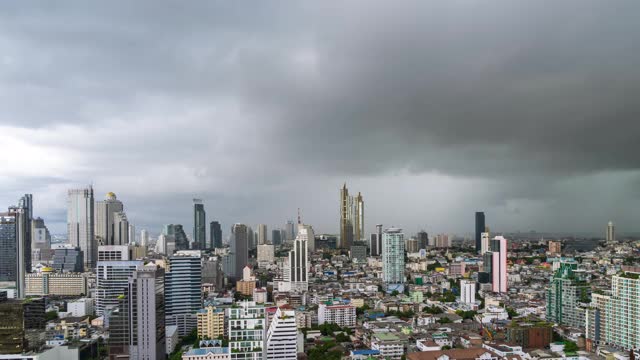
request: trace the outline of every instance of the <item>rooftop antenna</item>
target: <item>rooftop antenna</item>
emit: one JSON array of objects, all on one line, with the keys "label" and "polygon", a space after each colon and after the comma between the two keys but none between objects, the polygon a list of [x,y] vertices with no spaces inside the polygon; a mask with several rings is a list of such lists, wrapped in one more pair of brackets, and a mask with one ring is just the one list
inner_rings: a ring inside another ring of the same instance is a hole
[{"label": "rooftop antenna", "polygon": [[302,224],[301,221],[300,208],[298,208],[298,215],[297,220],[299,225]]}]

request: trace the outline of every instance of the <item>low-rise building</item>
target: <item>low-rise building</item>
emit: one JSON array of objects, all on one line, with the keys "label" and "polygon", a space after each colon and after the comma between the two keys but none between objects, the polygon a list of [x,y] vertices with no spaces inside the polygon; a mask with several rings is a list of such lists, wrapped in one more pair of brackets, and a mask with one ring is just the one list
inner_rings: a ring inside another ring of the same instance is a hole
[{"label": "low-rise building", "polygon": [[41,273],[29,273],[25,275],[25,292],[27,296],[81,296],[87,294],[87,275],[80,273],[54,273],[45,272]]},{"label": "low-rise building", "polygon": [[356,322],[356,308],[351,305],[334,305],[320,304],[318,308],[318,324],[333,323],[337,324],[342,327],[355,328]]},{"label": "low-rise building", "polygon": [[382,358],[395,359],[400,359],[404,353],[404,345],[405,343],[398,335],[384,332],[379,333],[374,333],[371,337],[371,349],[379,351]]}]

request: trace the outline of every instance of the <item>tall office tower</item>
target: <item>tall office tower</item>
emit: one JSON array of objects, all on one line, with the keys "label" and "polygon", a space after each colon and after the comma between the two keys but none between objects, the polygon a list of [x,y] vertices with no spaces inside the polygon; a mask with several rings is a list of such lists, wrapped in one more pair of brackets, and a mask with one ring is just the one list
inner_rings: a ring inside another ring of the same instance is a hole
[{"label": "tall office tower", "polygon": [[485,216],[484,212],[476,212],[475,215],[475,246],[476,252],[480,253],[482,248],[481,237],[482,232],[485,232]]},{"label": "tall office tower", "polygon": [[585,327],[585,309],[579,308],[581,302],[585,307],[591,300],[591,287],[587,280],[586,272],[582,270],[578,270],[578,264],[575,262],[562,262],[554,275],[550,285],[547,291],[547,299],[546,319],[557,324],[582,329]]},{"label": "tall office tower", "polygon": [[223,289],[224,285],[224,276],[222,268],[222,257],[218,256],[203,259],[202,264],[202,283],[211,285],[217,290]]},{"label": "tall office tower", "polygon": [[258,227],[258,238],[257,245],[261,245],[269,243],[268,242],[267,229],[267,225],[263,224],[259,224]]},{"label": "tall office tower", "polygon": [[286,222],[285,227],[285,231],[286,235],[284,239],[285,241],[289,241],[289,242],[294,240],[296,235],[295,233],[295,229],[293,221],[290,220]]},{"label": "tall office tower", "polygon": [[227,274],[230,278],[239,279],[242,275],[242,270],[248,263],[249,240],[248,235],[248,229],[246,225],[242,224],[234,224],[231,231],[231,251],[234,258],[234,274]]},{"label": "tall office tower", "polygon": [[59,273],[78,272],[82,272],[84,258],[81,249],[68,244],[53,245],[53,263],[52,267]]},{"label": "tall office tower", "polygon": [[265,315],[265,309],[263,305],[258,305],[254,302],[249,302],[245,301],[236,303],[237,307],[227,308],[228,325],[229,345],[231,349],[231,360],[260,360],[264,359],[264,343],[266,322]]},{"label": "tall office tower", "polygon": [[370,256],[379,256],[380,252],[380,250],[378,246],[378,237],[377,239],[378,234],[376,233],[371,233],[370,236],[370,241],[369,246],[370,252]]},{"label": "tall office tower", "polygon": [[[167,237],[167,243],[172,242],[175,244],[175,250],[189,250],[189,241],[183,228],[182,224],[169,224],[165,226],[163,232]],[[170,251],[167,248],[167,253]]]},{"label": "tall office tower", "polygon": [[197,326],[196,312],[202,307],[202,275],[201,252],[197,250],[185,251],[179,251],[168,258],[167,267],[167,271],[165,275],[165,300],[166,326],[177,326],[179,336],[185,336]]},{"label": "tall office tower", "polygon": [[383,225],[381,224],[377,224],[376,226],[378,245],[379,253],[380,257],[382,255],[383,245],[382,247],[383,233]]},{"label": "tall office tower", "polygon": [[492,254],[492,292],[507,293],[507,253],[508,249],[507,244],[507,240],[502,236],[496,236],[491,242],[490,246]]},{"label": "tall office tower", "polygon": [[288,268],[285,269],[289,274],[288,278],[291,285],[291,291],[302,293],[308,291],[308,274],[309,270],[308,257],[308,241],[309,237],[313,238],[313,232],[310,226],[302,225],[298,227],[298,234],[293,244],[293,248],[289,253],[289,263]]},{"label": "tall office tower", "polygon": [[81,249],[84,257],[84,266],[86,270],[95,268],[97,255],[97,245],[94,233],[94,200],[93,189],[91,186],[84,189],[72,189],[68,191],[67,212],[67,221],[68,243]]},{"label": "tall office tower", "polygon": [[222,248],[223,245],[222,236],[221,224],[217,221],[214,221],[210,223],[210,244],[211,248]]},{"label": "tall office tower", "polygon": [[129,223],[126,214],[123,212],[118,212],[113,215],[113,220],[114,224],[113,231],[113,245],[129,245]]},{"label": "tall office tower", "polygon": [[609,221],[607,225],[606,238],[606,242],[609,243],[614,242],[616,241],[615,228],[615,227],[612,221]]},{"label": "tall office tower", "polygon": [[363,198],[360,191],[356,197],[355,196],[354,203],[354,231],[355,229],[354,241],[365,241],[364,218],[364,203]]},{"label": "tall office tower", "polygon": [[147,230],[146,229],[142,229],[140,233],[140,245],[144,247],[147,247],[149,244],[149,234]]},{"label": "tall office tower", "polygon": [[152,359],[161,360],[165,359],[165,328],[164,287],[164,270],[153,267],[146,267],[141,270],[135,271],[129,279],[129,293],[132,297],[130,302],[131,326],[133,330],[130,345],[130,359]]},{"label": "tall office tower", "polygon": [[134,225],[130,223],[129,224],[128,234],[129,244],[138,244],[140,243],[136,241],[136,232],[135,225]]},{"label": "tall office tower", "polygon": [[31,221],[31,243],[32,263],[38,261],[46,261],[50,260],[52,255],[51,248],[51,235],[42,218],[39,217]]},{"label": "tall office tower", "polygon": [[[167,254],[167,238],[168,236],[164,234],[160,234],[157,240],[156,241],[155,248],[155,252],[159,254]],[[175,248],[175,243],[174,246]]]},{"label": "tall office tower", "polygon": [[297,335],[296,314],[294,310],[286,310],[278,308],[275,313],[268,329],[265,342],[266,346],[266,359],[269,360],[297,360]]},{"label": "tall office tower", "polygon": [[404,235],[401,229],[397,228],[389,228],[383,232],[382,251],[383,282],[386,284],[387,292],[392,292],[393,290],[397,290],[403,293],[405,278],[404,274],[405,266],[405,262],[404,258],[405,252],[405,248]]},{"label": "tall office tower", "polygon": [[272,230],[272,244],[275,246],[277,246],[281,244],[282,242],[281,234],[281,230],[279,229],[274,229],[276,230]]},{"label": "tall office tower", "polygon": [[464,303],[471,304],[475,302],[476,286],[476,282],[472,280],[468,280],[460,279],[461,302]]},{"label": "tall office tower", "polygon": [[95,202],[95,236],[97,245],[117,245],[114,241],[114,217],[115,213],[122,212],[124,211],[123,203],[117,199],[116,194],[110,191],[106,196],[105,200]]},{"label": "tall office tower", "polygon": [[338,247],[342,249],[349,249],[353,241],[354,235],[353,231],[354,231],[352,218],[353,214],[353,201],[349,194],[348,189],[345,182],[340,191],[340,237]]},{"label": "tall office tower", "polygon": [[163,279],[165,271],[151,267],[145,267],[140,270],[134,271],[128,279],[128,285],[123,291],[123,295],[118,298],[118,304],[111,312],[109,328],[109,357],[114,358],[124,356],[129,359],[165,359],[165,340]]},{"label": "tall office tower", "polygon": [[0,281],[11,281],[16,283],[16,297],[20,299],[24,297],[25,291],[24,287],[26,274],[31,267],[30,262],[31,253],[30,250],[31,241],[28,237],[27,229],[28,225],[27,214],[28,210],[20,207],[10,207],[8,212],[0,214]]},{"label": "tall office tower", "polygon": [[351,247],[350,250],[350,258],[355,262],[366,262],[367,258],[367,247],[365,243],[361,242],[355,241]]},{"label": "tall office tower", "polygon": [[125,295],[124,291],[128,286],[128,280],[134,271],[141,269],[144,265],[143,261],[98,261],[96,271],[95,309],[98,316],[105,315],[105,321],[107,321],[112,311],[118,307],[118,297]]},{"label": "tall office tower", "polygon": [[481,249],[480,253],[481,255],[486,253],[486,252],[490,251],[490,233],[488,232],[482,232],[481,235]]},{"label": "tall office tower", "polygon": [[201,199],[193,199],[194,207],[194,225],[193,234],[194,248],[201,249],[207,249],[206,238],[206,214],[203,203]]},{"label": "tall office tower", "polygon": [[306,240],[307,244],[307,248],[309,252],[314,252],[316,248],[315,243],[315,235],[312,226],[303,224],[298,224],[297,229],[297,239]]},{"label": "tall office tower", "polygon": [[417,235],[418,245],[419,249],[427,249],[427,248],[429,245],[429,241],[428,234],[426,231],[422,230],[420,231],[419,231]]}]

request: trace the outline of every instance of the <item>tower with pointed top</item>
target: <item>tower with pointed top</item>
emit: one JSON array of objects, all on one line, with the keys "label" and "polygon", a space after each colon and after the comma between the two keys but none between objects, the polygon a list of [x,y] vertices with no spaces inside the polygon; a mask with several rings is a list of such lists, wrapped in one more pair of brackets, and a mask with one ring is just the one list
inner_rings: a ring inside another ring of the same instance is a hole
[{"label": "tower with pointed top", "polygon": [[354,236],[353,231],[353,222],[352,215],[353,217],[352,204],[353,202],[352,197],[349,196],[349,192],[345,182],[340,191],[340,231],[339,248],[344,249],[349,249],[353,241]]}]

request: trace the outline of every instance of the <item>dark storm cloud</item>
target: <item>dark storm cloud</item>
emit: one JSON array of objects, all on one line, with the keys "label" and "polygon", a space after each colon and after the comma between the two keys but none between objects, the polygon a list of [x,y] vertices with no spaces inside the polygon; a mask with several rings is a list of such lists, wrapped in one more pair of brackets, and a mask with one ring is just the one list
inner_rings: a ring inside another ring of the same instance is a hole
[{"label": "dark storm cloud", "polygon": [[[258,2],[110,2],[105,4],[78,2],[7,3],[0,5],[0,120],[6,135],[50,152],[57,162],[44,169],[69,182],[52,184],[59,191],[73,183],[95,181],[100,186],[128,196],[140,222],[155,226],[171,218],[170,204],[181,203],[193,196],[206,197],[215,213],[224,213],[228,221],[274,221],[289,218],[307,195],[328,180],[335,189],[343,179],[358,179],[369,191],[392,185],[399,175],[429,180],[432,187],[463,195],[450,209],[457,216],[486,205],[505,212],[504,226],[538,220],[550,228],[562,226],[538,213],[564,196],[571,202],[609,183],[617,185],[610,199],[625,199],[625,194],[635,193],[640,107],[636,99],[640,89],[640,24],[637,20],[639,2],[567,1],[444,1]],[[334,231],[334,199],[324,194],[313,202],[323,210],[309,210],[310,218]],[[25,174],[9,164],[6,173],[14,179],[32,179],[38,168]],[[467,219],[442,223],[448,229],[467,229]],[[427,201],[434,195],[415,182],[407,181]],[[155,218],[144,211],[146,204],[160,210]],[[60,201],[64,195],[44,199]],[[416,217],[408,223],[425,223]],[[275,204],[284,210],[269,210]]]}]

